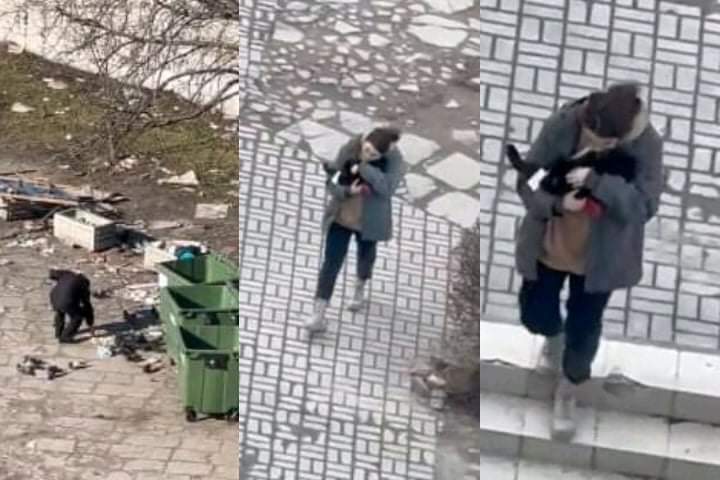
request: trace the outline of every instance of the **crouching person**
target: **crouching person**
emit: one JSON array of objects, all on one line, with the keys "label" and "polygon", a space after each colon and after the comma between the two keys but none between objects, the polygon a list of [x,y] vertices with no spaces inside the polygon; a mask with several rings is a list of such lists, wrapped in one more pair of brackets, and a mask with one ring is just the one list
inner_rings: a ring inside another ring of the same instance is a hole
[{"label": "crouching person", "polygon": [[[544,360],[551,371],[562,371],[555,395],[553,433],[556,438],[571,439],[576,430],[575,403],[577,386],[590,379],[592,365],[601,340],[603,314],[613,291],[634,286],[642,279],[642,273],[645,224],[656,214],[663,186],[662,163],[662,139],[649,122],[647,112],[634,84],[620,84],[565,106],[547,120],[527,155],[527,162],[546,168],[559,159],[568,159],[583,149],[601,150],[619,147],[635,159],[637,172],[634,181],[629,182],[619,176],[598,174],[589,168],[576,168],[567,175],[567,181],[574,189],[587,188],[600,209],[600,215],[589,215],[585,198],[577,199],[572,191],[563,197],[556,197],[523,181],[518,182],[518,192],[527,210],[519,231],[516,248],[517,268],[523,279],[519,295],[522,324],[532,333],[545,336]],[[569,298],[566,305],[567,317],[563,323],[560,308],[560,292],[569,279]]]},{"label": "crouching person", "polygon": [[[82,274],[64,270],[50,270],[49,278],[57,282],[50,293],[50,302],[55,314],[54,322],[55,338],[61,343],[70,343],[78,331],[83,321],[90,327],[91,335],[95,337],[94,320],[94,312],[91,300],[90,280]],[[66,316],[69,320],[66,325]]]}]

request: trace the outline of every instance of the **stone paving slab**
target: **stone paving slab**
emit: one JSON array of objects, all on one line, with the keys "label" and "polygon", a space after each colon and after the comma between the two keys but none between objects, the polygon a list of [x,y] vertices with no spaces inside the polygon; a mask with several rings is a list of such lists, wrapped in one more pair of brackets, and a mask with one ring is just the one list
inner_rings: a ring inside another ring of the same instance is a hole
[{"label": "stone paving slab", "polygon": [[[119,358],[98,360],[94,346],[89,343],[59,346],[53,338],[52,315],[48,303],[49,286],[45,282],[49,267],[77,267],[92,279],[94,289],[108,288],[117,282],[117,275],[108,273],[85,261],[88,257],[82,252],[51,244],[55,251],[51,254],[40,246],[30,248],[10,247],[4,242],[0,247],[0,258],[12,263],[0,267],[0,466],[0,477],[21,480],[89,480],[93,479],[132,480],[173,480],[238,479],[237,425],[215,420],[187,424],[179,400],[175,374],[167,370],[148,376],[137,366]],[[51,381],[20,375],[14,366],[28,353],[65,368],[70,360],[88,360],[91,368],[70,372],[67,376]],[[122,322],[122,311],[133,306],[132,301],[114,298],[94,301],[98,328]]]},{"label": "stone paving slab", "polygon": [[481,182],[480,194],[482,231],[483,311],[488,317],[518,321],[516,294],[520,284],[513,258],[514,240],[523,209],[513,188],[514,178],[502,157],[502,144],[513,141],[523,149],[536,137],[544,119],[558,106],[612,82],[631,79],[642,83],[653,123],[665,137],[665,163],[667,182],[658,217],[648,225],[645,258],[645,275],[639,287],[614,294],[605,321],[606,334],[713,349],[720,347],[720,250],[720,221],[717,199],[720,194],[720,133],[718,112],[720,89],[720,15],[700,8],[693,2],[638,1],[522,0],[481,0],[481,34]]},{"label": "stone paving slab", "polygon": [[241,183],[241,253],[240,301],[242,305],[240,370],[241,386],[241,475],[243,479],[406,479],[433,479],[439,418],[432,410],[415,402],[410,393],[409,365],[412,359],[427,352],[444,331],[448,260],[451,247],[458,241],[459,230],[444,220],[429,215],[397,199],[395,206],[395,240],[380,246],[368,312],[354,315],[345,309],[354,270],[354,246],[329,312],[330,326],[328,334],[308,340],[301,324],[310,311],[321,251],[320,219],[325,197],[324,175],[318,163],[308,161],[308,153],[255,128],[240,126]]}]

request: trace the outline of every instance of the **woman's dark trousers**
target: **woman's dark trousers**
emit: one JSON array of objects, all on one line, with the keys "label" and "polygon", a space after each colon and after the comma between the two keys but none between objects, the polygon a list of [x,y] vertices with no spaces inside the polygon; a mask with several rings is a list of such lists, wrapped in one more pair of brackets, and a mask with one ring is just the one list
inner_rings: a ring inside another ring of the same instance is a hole
[{"label": "woman's dark trousers", "polygon": [[324,258],[317,285],[316,298],[328,301],[331,299],[339,273],[345,261],[351,238],[354,234],[357,244],[357,276],[360,281],[366,281],[371,278],[376,256],[377,242],[364,240],[359,233],[344,227],[334,222],[329,229],[325,241]]},{"label": "woman's dark trousers", "polygon": [[586,293],[584,287],[585,277],[552,269],[539,262],[537,281],[523,281],[519,296],[522,323],[531,333],[551,337],[555,336],[563,332],[563,324],[560,308],[560,293],[565,281],[569,277],[570,288],[569,297],[566,305],[567,315],[564,327],[565,339],[565,347],[562,364],[565,376],[574,384],[579,384],[589,379],[591,375],[591,366],[599,347],[602,330],[602,316],[612,293]]}]

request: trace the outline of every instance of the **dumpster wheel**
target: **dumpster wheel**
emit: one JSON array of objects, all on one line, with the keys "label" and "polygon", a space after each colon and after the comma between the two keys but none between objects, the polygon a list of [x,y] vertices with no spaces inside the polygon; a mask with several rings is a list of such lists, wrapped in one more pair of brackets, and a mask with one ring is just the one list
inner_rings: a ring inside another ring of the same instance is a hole
[{"label": "dumpster wheel", "polygon": [[230,410],[226,415],[226,420],[230,423],[235,423],[239,422],[239,411],[237,410]]},{"label": "dumpster wheel", "polygon": [[197,415],[195,411],[192,407],[186,407],[185,412],[185,417],[188,422],[195,422],[197,419]]}]

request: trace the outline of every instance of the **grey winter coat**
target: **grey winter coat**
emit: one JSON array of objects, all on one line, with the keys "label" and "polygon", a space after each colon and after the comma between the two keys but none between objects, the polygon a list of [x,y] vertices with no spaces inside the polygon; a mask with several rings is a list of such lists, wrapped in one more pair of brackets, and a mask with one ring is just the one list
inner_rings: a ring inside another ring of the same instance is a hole
[{"label": "grey winter coat", "polygon": [[[381,171],[370,162],[361,164],[358,174],[371,186],[371,193],[363,199],[363,203],[360,235],[364,240],[373,241],[387,241],[391,239],[393,227],[392,218],[392,198],[405,173],[405,165],[402,154],[397,147],[393,147],[384,155],[386,159],[386,172]],[[349,187],[338,185],[332,182],[332,175],[328,173],[326,184],[330,199],[326,206],[323,219],[323,231],[326,231],[335,219],[342,201],[350,196]],[[341,148],[335,160],[328,165],[332,171],[340,170],[353,156],[363,138],[359,136],[352,139]]]},{"label": "grey winter coat", "polygon": [[[643,111],[643,123],[633,139],[621,143],[622,148],[637,159],[637,177],[632,184],[617,176],[590,174],[585,182],[594,197],[604,205],[606,211],[600,218],[592,220],[586,255],[585,277],[585,288],[587,292],[607,292],[636,285],[642,279],[645,225],[657,212],[664,183],[662,167],[662,140],[658,133],[647,120],[647,114]],[[562,211],[560,198],[555,197],[540,189],[534,191],[523,181],[518,187],[518,192],[527,210],[519,231],[516,246],[516,264],[521,277],[531,281],[537,279],[537,263],[543,252],[543,242],[548,219]],[[560,158],[569,158],[574,151],[580,128],[577,118],[578,102],[565,106],[547,120],[525,159],[535,165],[546,166]]]}]

